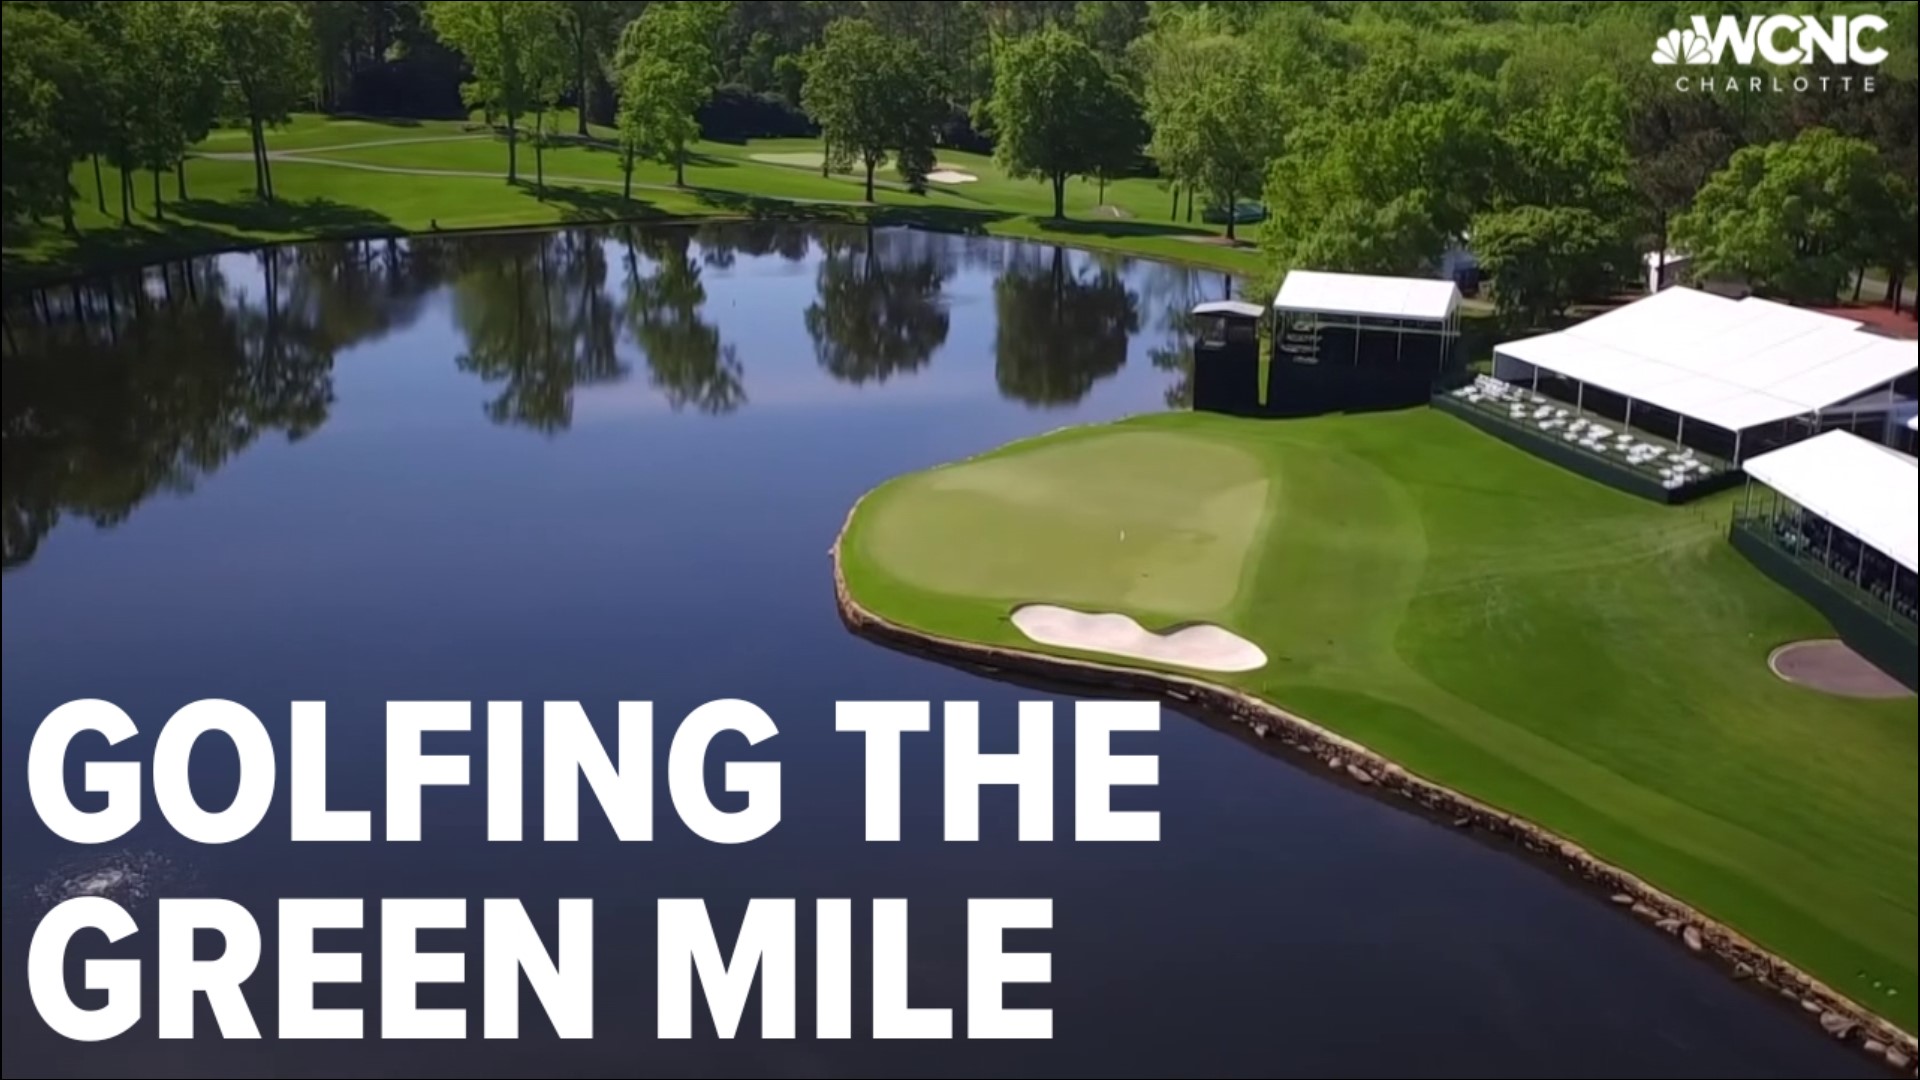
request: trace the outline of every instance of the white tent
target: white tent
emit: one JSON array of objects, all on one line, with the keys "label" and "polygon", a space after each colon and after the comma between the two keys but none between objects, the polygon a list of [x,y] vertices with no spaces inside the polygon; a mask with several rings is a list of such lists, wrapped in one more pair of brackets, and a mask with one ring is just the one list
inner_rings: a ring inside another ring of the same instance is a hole
[{"label": "white tent", "polygon": [[1257,319],[1264,315],[1264,309],[1258,305],[1242,301],[1223,300],[1203,302],[1192,308],[1192,315],[1201,317],[1214,316],[1224,316]]},{"label": "white tent", "polygon": [[1920,572],[1920,468],[1915,459],[1842,431],[1833,431],[1748,460],[1744,468],[1749,476],[1883,553],[1908,571]]},{"label": "white tent", "polygon": [[1461,298],[1457,285],[1449,280],[1386,277],[1293,269],[1286,275],[1273,306],[1276,311],[1303,312],[1359,318],[1411,319],[1432,322],[1444,322],[1455,313]]},{"label": "white tent", "polygon": [[1798,417],[1817,417],[1821,410],[1884,389],[1890,409],[1895,403],[1893,381],[1920,368],[1920,343],[1891,339],[1865,330],[1855,321],[1750,297],[1737,301],[1686,288],[1671,288],[1559,332],[1502,344],[1495,348],[1495,375],[1510,382],[1537,380],[1541,370],[1587,385],[1621,394],[1628,402],[1649,404],[1735,433],[1764,425]]}]

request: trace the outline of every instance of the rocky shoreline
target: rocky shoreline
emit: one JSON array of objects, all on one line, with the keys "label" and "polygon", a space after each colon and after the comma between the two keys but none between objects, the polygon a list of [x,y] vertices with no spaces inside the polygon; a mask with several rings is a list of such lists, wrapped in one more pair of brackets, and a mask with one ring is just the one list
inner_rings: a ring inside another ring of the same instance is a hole
[{"label": "rocky shoreline", "polygon": [[949,639],[893,623],[859,604],[848,587],[840,554],[845,526],[831,551],[837,604],[843,621],[853,632],[936,659],[958,662],[984,674],[1023,677],[1098,690],[1101,694],[1130,693],[1145,695],[1243,727],[1254,737],[1311,758],[1344,780],[1382,797],[1406,801],[1461,829],[1473,829],[1550,862],[1607,898],[1616,907],[1671,937],[1676,944],[1714,963],[1730,976],[1779,996],[1827,1033],[1905,1075],[1915,1076],[1920,1053],[1915,1037],[1788,962],[1680,900],[1541,827],[1410,772],[1357,743],[1251,695],[1185,676]]}]

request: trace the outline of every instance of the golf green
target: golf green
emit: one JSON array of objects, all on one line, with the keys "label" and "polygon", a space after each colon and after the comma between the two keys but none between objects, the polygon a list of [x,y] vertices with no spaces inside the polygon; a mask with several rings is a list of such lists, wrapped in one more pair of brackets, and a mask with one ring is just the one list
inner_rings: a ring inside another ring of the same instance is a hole
[{"label": "golf green", "polygon": [[1914,702],[1833,698],[1777,679],[1766,664],[1774,647],[1832,633],[1816,611],[1766,579],[1726,544],[1727,500],[1665,508],[1595,485],[1430,410],[1277,422],[1175,412],[1056,433],[882,485],[855,509],[841,542],[842,568],[851,597],[884,620],[944,637],[1045,653],[1009,621],[1013,608],[1035,602],[1132,615],[1150,628],[1207,620],[1254,641],[1271,659],[1263,669],[1206,678],[1261,697],[1367,746],[1428,779],[1533,821],[1690,903],[1910,1031],[1915,1023],[1920,774]]}]

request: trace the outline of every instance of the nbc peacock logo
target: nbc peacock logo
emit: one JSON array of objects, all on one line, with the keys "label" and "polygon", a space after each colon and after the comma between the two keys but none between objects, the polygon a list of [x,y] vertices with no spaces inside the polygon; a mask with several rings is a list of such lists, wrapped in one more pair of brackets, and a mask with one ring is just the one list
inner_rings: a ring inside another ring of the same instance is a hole
[{"label": "nbc peacock logo", "polygon": [[1652,62],[1658,65],[1699,65],[1711,63],[1712,57],[1707,38],[1692,29],[1672,29],[1657,40],[1652,56]]}]

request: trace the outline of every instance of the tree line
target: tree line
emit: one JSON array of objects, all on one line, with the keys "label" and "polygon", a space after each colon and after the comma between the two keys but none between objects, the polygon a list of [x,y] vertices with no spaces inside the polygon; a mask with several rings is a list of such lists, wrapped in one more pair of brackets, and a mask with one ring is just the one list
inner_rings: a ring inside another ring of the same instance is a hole
[{"label": "tree line", "polygon": [[[1650,58],[1654,40],[1700,11],[1683,2],[1330,1],[1296,4],[1082,0],[1075,2],[458,2],[258,2],[0,3],[5,19],[5,217],[70,216],[83,188],[72,163],[153,173],[153,213],[162,213],[161,173],[172,171],[176,198],[187,197],[186,151],[221,122],[248,133],[260,198],[274,194],[264,131],[298,108],[477,110],[503,133],[509,177],[519,182],[530,143],[535,190],[544,190],[544,150],[556,138],[600,138],[616,144],[628,184],[638,161],[670,163],[682,182],[690,147],[704,134],[817,133],[825,169],[857,172],[869,201],[882,168],[921,191],[943,148],[989,148],[1010,175],[1044,180],[1060,217],[1067,184],[1151,175],[1168,191],[1170,219],[1224,221],[1231,239],[1244,218],[1265,214],[1261,240],[1275,264],[1392,273],[1432,272],[1451,251],[1468,247],[1494,282],[1497,302],[1519,320],[1542,321],[1639,275],[1641,252],[1686,249],[1698,268],[1797,299],[1828,299],[1881,269],[1896,300],[1915,260],[1916,4],[1717,2],[1713,14],[1880,14],[1890,21],[1874,91],[1684,91]],[[122,183],[121,218],[131,221],[132,185]],[[1791,74],[1840,75],[1824,61]]]}]

